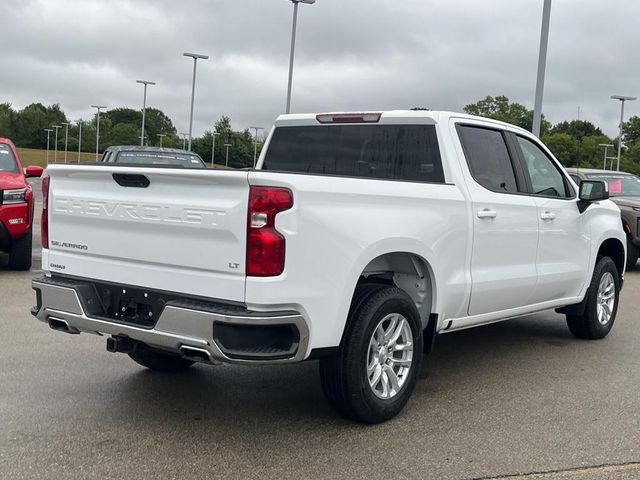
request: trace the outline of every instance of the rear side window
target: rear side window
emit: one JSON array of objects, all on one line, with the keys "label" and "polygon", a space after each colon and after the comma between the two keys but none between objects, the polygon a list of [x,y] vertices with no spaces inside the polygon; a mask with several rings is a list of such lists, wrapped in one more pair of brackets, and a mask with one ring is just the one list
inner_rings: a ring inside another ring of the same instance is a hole
[{"label": "rear side window", "polygon": [[397,180],[438,183],[444,183],[444,176],[436,132],[434,125],[331,125],[318,126],[279,127],[275,129],[265,156],[263,170]]},{"label": "rear side window", "polygon": [[511,159],[503,136],[500,131],[486,128],[459,125],[458,129],[460,138],[472,177],[482,186],[492,191],[502,193],[517,193],[518,189]]}]

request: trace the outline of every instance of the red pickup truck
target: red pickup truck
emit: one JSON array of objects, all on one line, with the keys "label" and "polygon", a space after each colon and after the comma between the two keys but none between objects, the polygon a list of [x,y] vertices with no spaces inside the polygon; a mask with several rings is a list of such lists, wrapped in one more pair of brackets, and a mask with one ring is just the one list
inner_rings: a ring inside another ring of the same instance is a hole
[{"label": "red pickup truck", "polygon": [[32,166],[23,169],[14,145],[9,139],[0,138],[0,252],[8,253],[9,257],[8,265],[10,269],[19,270],[30,270],[32,261],[32,233],[34,205],[33,189],[25,179],[29,177],[40,177],[43,172],[42,167]]}]

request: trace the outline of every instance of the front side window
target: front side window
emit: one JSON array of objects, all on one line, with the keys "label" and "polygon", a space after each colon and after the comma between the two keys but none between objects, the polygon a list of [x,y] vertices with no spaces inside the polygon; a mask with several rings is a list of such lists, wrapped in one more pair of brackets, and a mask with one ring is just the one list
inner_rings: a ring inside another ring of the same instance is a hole
[{"label": "front side window", "polygon": [[565,198],[570,196],[563,176],[557,167],[549,157],[535,144],[531,141],[523,137],[516,136],[525,161],[526,168],[529,174],[534,195]]},{"label": "front side window", "polygon": [[504,137],[500,131],[486,128],[464,125],[458,127],[459,134],[471,173],[476,182],[489,190],[500,193],[517,193],[518,189],[513,167]]},{"label": "front side window", "polygon": [[444,183],[444,175],[435,127],[430,125],[330,125],[328,126],[297,126],[276,128],[269,143],[262,169],[267,170],[294,173],[302,173],[421,182]]},{"label": "front side window", "polygon": [[18,171],[17,163],[15,159],[12,151],[10,147],[6,144],[0,143],[0,171],[10,172],[17,173]]}]

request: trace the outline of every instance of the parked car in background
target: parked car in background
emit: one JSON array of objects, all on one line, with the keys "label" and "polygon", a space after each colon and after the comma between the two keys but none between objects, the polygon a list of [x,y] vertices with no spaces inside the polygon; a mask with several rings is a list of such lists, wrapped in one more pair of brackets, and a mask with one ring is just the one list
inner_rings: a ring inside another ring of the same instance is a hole
[{"label": "parked car in background", "polygon": [[9,255],[8,265],[10,269],[21,270],[30,270],[32,261],[32,234],[34,203],[32,188],[25,179],[29,177],[41,177],[43,170],[40,166],[30,166],[24,170],[14,145],[9,139],[0,138],[0,251]]},{"label": "parked car in background", "polygon": [[104,152],[100,162],[147,166],[167,166],[187,168],[206,168],[204,161],[197,153],[179,149],[159,147],[139,146],[110,146]]},{"label": "parked car in background", "polygon": [[43,191],[46,199],[43,214],[43,275],[33,280],[37,303],[31,313],[53,329],[72,334],[83,332],[107,334],[107,350],[128,354],[135,362],[155,370],[181,371],[196,362],[258,365],[319,359],[321,384],[328,401],[340,414],[369,424],[386,420],[401,412],[418,380],[423,354],[431,351],[435,336],[553,308],[566,315],[567,326],[576,337],[595,340],[607,336],[614,324],[625,267],[625,238],[617,206],[609,201],[604,181],[583,181],[579,192],[549,150],[532,133],[502,122],[458,113],[426,111],[392,111],[381,113],[340,113],[283,115],[275,122],[255,170],[193,170],[85,165],[52,165]]},{"label": "parked car in background", "polygon": [[583,169],[569,168],[567,170],[572,179],[579,185],[582,180],[601,180],[607,182],[611,199],[617,204],[621,211],[623,225],[627,238],[627,268],[635,266],[640,254],[640,177],[629,173],[594,169]]}]

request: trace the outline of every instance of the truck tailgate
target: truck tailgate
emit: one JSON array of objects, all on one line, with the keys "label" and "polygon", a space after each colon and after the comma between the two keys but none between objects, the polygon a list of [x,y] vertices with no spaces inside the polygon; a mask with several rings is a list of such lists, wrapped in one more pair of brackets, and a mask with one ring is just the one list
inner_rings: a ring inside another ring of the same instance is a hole
[{"label": "truck tailgate", "polygon": [[243,302],[245,289],[245,262],[248,191],[247,172],[239,171],[138,168],[95,165],[52,165],[47,170],[51,178],[49,194],[49,251],[43,255],[43,270],[109,282],[201,296]]}]

